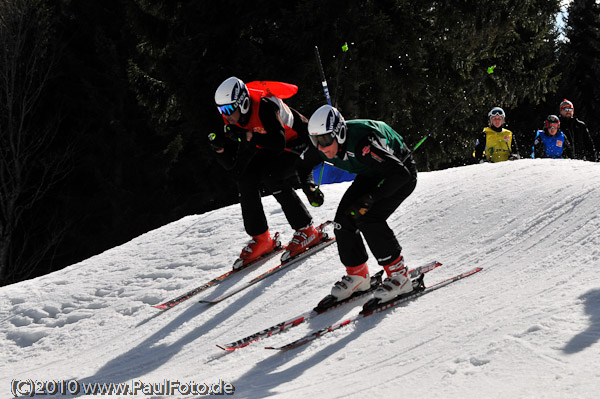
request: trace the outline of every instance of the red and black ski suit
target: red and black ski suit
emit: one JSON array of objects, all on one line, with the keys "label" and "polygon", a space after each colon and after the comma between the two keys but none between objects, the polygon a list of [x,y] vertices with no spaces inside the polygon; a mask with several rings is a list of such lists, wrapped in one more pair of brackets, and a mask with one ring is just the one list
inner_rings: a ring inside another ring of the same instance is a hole
[{"label": "red and black ski suit", "polygon": [[[246,119],[231,127],[233,131],[237,131],[236,139],[228,142],[224,152],[216,155],[219,162],[228,170],[232,171],[237,183],[245,230],[251,236],[260,235],[267,230],[268,226],[261,199],[261,184],[271,193],[280,204],[288,222],[295,231],[312,223],[312,218],[306,207],[294,191],[294,186],[299,184],[304,188],[313,183],[312,169],[321,162],[318,152],[309,142],[307,126],[309,121],[297,111],[289,107],[278,97],[266,97],[264,92],[250,89],[251,107]],[[252,139],[246,142],[246,132],[253,132]]]}]

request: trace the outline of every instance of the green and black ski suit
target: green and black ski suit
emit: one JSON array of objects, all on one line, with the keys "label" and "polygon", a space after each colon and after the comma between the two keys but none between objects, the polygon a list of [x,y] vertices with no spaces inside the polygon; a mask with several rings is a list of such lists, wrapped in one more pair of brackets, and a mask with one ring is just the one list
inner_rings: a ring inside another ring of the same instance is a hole
[{"label": "green and black ski suit", "polygon": [[[365,238],[368,246],[380,265],[384,265],[397,258],[401,251],[401,247],[394,233],[387,224],[387,219],[414,190],[417,182],[417,168],[410,151],[406,146],[401,136],[384,122],[371,120],[351,120],[347,122],[348,129],[346,141],[341,145],[336,158],[326,159],[338,168],[357,174],[356,178],[344,195],[340,202],[335,216],[337,241],[340,259],[345,266],[354,267],[366,262],[368,257],[361,235]],[[364,203],[369,203],[368,212],[358,218],[350,214],[351,210]],[[321,153],[322,159],[326,157]]]}]

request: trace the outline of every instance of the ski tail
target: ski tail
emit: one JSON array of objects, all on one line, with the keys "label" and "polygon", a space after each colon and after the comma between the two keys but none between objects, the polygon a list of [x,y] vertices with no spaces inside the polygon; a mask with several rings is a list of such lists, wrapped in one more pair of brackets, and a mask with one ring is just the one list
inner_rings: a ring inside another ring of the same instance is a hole
[{"label": "ski tail", "polygon": [[[274,250],[251,262],[237,269],[231,269],[219,276],[212,279],[206,283],[183,294],[175,298],[154,306],[152,307],[162,310],[168,310],[198,294],[203,291],[215,286],[221,283],[239,272],[261,265],[274,257],[283,251],[283,247],[279,246],[274,249]],[[279,236],[277,232],[275,236]]]},{"label": "ski tail", "polygon": [[[248,288],[262,280],[282,270],[311,255],[320,251],[335,242],[335,237],[330,237],[323,233],[323,239],[317,244],[309,248],[297,255],[284,261],[244,284],[225,294],[210,300],[199,300],[200,303],[216,304]],[[317,228],[324,229],[329,224],[333,222],[327,221]]]}]

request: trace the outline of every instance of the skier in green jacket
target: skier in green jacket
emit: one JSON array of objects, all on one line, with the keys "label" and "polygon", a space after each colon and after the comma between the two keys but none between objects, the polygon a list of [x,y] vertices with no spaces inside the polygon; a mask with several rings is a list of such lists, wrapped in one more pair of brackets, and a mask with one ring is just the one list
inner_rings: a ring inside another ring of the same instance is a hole
[{"label": "skier in green jacket", "polygon": [[370,288],[369,270],[366,263],[368,256],[361,234],[378,262],[385,270],[387,277],[374,294],[382,303],[413,290],[401,251],[401,247],[386,220],[414,190],[417,183],[417,168],[410,151],[405,145],[402,137],[384,122],[371,120],[350,120],[346,122],[338,110],[330,105],[323,105],[311,117],[308,125],[309,137],[320,152],[321,156],[336,167],[357,174],[355,179],[340,201],[335,218],[336,233],[339,255],[347,274],[332,287],[331,295],[339,301],[347,298],[357,291],[364,291]]}]

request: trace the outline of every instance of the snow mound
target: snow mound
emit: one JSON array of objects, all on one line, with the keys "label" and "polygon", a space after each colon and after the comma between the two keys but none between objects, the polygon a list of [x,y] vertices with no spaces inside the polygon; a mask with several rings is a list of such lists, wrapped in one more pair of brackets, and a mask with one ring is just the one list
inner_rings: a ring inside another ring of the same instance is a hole
[{"label": "snow mound", "polygon": [[[429,273],[424,281],[432,283],[481,265],[483,272],[385,313],[360,321],[297,349],[282,353],[264,350],[265,344],[280,345],[359,311],[358,305],[343,307],[293,329],[227,355],[214,346],[236,340],[312,308],[344,273],[334,245],[214,306],[196,303],[199,298],[214,298],[278,263],[276,259],[207,291],[165,313],[151,307],[195,287],[228,270],[246,241],[238,205],[184,218],[89,259],[49,275],[0,288],[0,341],[4,361],[0,366],[0,387],[15,389],[21,381],[78,381],[80,387],[90,383],[157,384],[152,392],[136,390],[139,397],[198,397],[193,391],[163,389],[169,384],[194,382],[195,387],[232,388],[236,398],[297,398],[311,396],[338,398],[388,397],[459,398],[596,398],[600,388],[600,194],[600,164],[567,160],[521,160],[512,162],[476,165],[420,174],[416,191],[388,220],[400,240],[407,263],[413,266],[437,259],[445,265]],[[310,210],[316,222],[333,218],[339,200],[350,183],[324,185],[325,205]],[[263,200],[272,233],[279,230],[285,242],[293,235],[277,202],[269,196]],[[370,269],[373,274],[380,268],[371,257]]]}]

